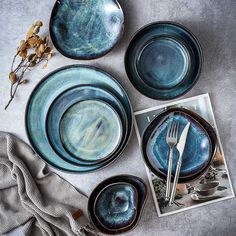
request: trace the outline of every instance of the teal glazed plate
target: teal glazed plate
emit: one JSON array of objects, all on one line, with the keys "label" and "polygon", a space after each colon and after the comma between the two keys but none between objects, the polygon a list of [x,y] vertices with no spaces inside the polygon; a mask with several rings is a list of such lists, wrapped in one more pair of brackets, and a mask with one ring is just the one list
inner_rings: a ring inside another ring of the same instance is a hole
[{"label": "teal glazed plate", "polygon": [[60,135],[62,143],[67,151],[78,158],[87,161],[99,161],[103,160],[115,152],[121,141],[123,130],[122,126],[121,121],[118,114],[111,106],[106,103],[102,101],[96,100],[85,100],[74,104],[66,110],[62,117],[60,121]]},{"label": "teal glazed plate", "polygon": [[50,24],[50,33],[53,44],[64,56],[75,59],[92,59],[100,57],[106,54],[113,49],[122,36],[124,28],[124,15],[122,9],[117,0],[78,0],[74,1],[70,0],[58,0],[55,4],[51,15]]},{"label": "teal glazed plate", "polygon": [[103,233],[112,235],[124,233],[133,230],[137,225],[141,216],[142,211],[147,197],[147,188],[144,182],[139,178],[135,176],[127,175],[120,175],[111,177],[102,182],[94,189],[89,198],[88,205],[88,213],[91,220],[95,227]]},{"label": "teal glazed plate", "polygon": [[[177,121],[179,124],[179,136],[187,123],[190,122],[190,127],[183,155],[183,159],[179,178],[179,182],[184,183],[199,178],[210,166],[215,155],[217,138],[213,129],[207,122],[194,113],[190,112],[186,109],[177,108],[173,108],[162,113],[153,120],[144,132],[142,139],[142,151],[145,162],[152,172],[162,178],[166,179],[168,168],[168,158],[169,148],[166,142],[166,137],[169,126],[173,121]],[[173,178],[179,154],[175,146],[173,154],[173,163],[172,178]]]},{"label": "teal glazed plate", "polygon": [[[118,114],[121,120],[123,129],[123,133],[121,143],[115,152],[119,152],[122,148],[127,139],[128,131],[128,121],[126,113],[121,103],[114,95],[107,91],[96,86],[92,85],[81,85],[69,89],[65,91],[56,98],[51,105],[48,111],[46,119],[46,131],[49,143],[56,153],[63,159],[73,164],[84,165],[89,165],[94,164],[96,161],[91,162],[85,161],[75,156],[74,153],[69,154],[64,147],[61,142],[60,134],[59,130],[60,126],[60,121],[62,116],[67,109],[76,103],[86,100],[90,100],[93,99],[97,100],[101,100],[105,102],[114,108]],[[111,156],[106,158],[107,160],[111,158],[115,154],[114,152]],[[102,162],[100,160],[96,162]]]},{"label": "teal glazed plate", "polygon": [[[55,168],[72,173],[85,173],[97,170],[103,168],[114,161],[122,152],[128,143],[131,133],[133,125],[133,113],[129,99],[126,93],[119,83],[112,77],[108,74],[94,67],[81,65],[73,65],[61,68],[47,75],[36,87],[33,91],[30,97],[26,108],[25,121],[26,130],[30,143],[34,149],[42,159]],[[109,92],[115,96],[120,102],[124,108],[128,120],[127,131],[127,136],[118,151],[114,154],[112,158],[105,162],[98,163],[95,165],[83,166],[85,165],[75,165],[64,160],[55,151],[48,140],[46,129],[46,121],[48,110],[55,99],[61,94],[69,89],[79,86],[85,85],[88,84],[92,84]]]},{"label": "teal glazed plate", "polygon": [[151,98],[161,100],[166,100],[173,99],[182,95],[191,89],[199,78],[203,60],[203,54],[199,43],[195,36],[187,29],[181,25],[173,22],[157,22],[146,26],[137,32],[131,41],[126,53],[125,60],[126,71],[133,85],[143,94]]}]

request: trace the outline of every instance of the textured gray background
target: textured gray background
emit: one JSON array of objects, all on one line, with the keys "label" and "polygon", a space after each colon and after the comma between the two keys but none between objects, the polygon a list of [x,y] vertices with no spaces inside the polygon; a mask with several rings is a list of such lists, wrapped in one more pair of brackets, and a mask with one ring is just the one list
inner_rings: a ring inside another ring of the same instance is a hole
[{"label": "textured gray background", "polygon": [[[27,100],[32,90],[44,75],[61,66],[77,63],[91,64],[99,67],[112,74],[124,87],[128,93],[135,111],[161,104],[162,102],[152,100],[141,95],[130,83],[125,72],[123,59],[126,48],[134,32],[147,23],[160,20],[172,20],[183,24],[194,32],[202,45],[205,57],[204,68],[199,81],[194,88],[183,97],[188,97],[208,92],[210,93],[217,122],[223,146],[234,186],[236,182],[236,156],[235,152],[236,134],[236,108],[235,104],[236,90],[236,62],[235,58],[236,48],[236,0],[230,0],[120,0],[126,17],[126,25],[124,37],[120,43],[113,51],[103,58],[86,62],[81,62],[68,59],[56,53],[46,69],[37,68],[27,75],[31,82],[20,89],[15,101],[10,107],[8,111],[4,111],[3,106],[7,103],[9,86],[7,75],[17,43],[23,38],[28,27],[37,19],[41,19],[46,24],[42,32],[46,34],[50,15],[54,1],[50,0],[37,1],[33,0],[0,0],[0,112],[0,130],[12,132],[27,141],[24,125],[24,111]],[[140,222],[135,230],[127,234],[139,236],[144,235],[152,236],[157,235],[170,236],[189,235],[209,236],[236,235],[236,200],[232,199],[158,219],[151,194],[150,195]],[[92,174],[78,175],[61,174],[88,195],[101,180],[113,175],[123,173],[135,174],[141,177],[147,182],[147,178],[139,150],[136,136],[133,131],[132,138],[127,148],[121,157],[111,166],[101,171]],[[13,235],[20,235],[19,230]]]}]

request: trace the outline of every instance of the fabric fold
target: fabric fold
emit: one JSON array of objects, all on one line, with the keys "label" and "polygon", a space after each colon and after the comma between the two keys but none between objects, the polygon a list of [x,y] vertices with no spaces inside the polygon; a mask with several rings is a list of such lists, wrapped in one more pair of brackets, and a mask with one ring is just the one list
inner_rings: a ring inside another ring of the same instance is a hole
[{"label": "fabric fold", "polygon": [[[25,143],[11,134],[0,131],[0,226],[0,234],[5,233],[23,224],[23,233],[27,236],[59,236],[83,236],[97,233],[89,223],[87,216],[87,197],[80,193],[70,184],[56,174],[48,170],[47,166],[31,148]],[[84,214],[76,220],[73,217],[73,213],[77,211],[80,209]]]}]

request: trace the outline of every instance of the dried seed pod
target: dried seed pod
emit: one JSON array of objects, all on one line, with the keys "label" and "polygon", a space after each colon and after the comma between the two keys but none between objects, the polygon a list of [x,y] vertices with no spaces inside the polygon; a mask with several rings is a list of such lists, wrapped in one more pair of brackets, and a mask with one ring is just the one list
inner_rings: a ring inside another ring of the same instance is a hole
[{"label": "dried seed pod", "polygon": [[52,53],[52,51],[51,47],[46,47],[45,51],[43,52],[48,53]]},{"label": "dried seed pod", "polygon": [[23,51],[27,49],[27,44],[25,40],[21,40],[20,42],[20,46],[18,48],[19,51]]},{"label": "dried seed pod", "polygon": [[20,84],[24,84],[28,83],[28,80],[24,79],[26,80],[23,80],[18,84],[22,85]]},{"label": "dried seed pod", "polygon": [[40,30],[40,27],[38,26],[34,26],[33,33],[34,34],[38,34]]},{"label": "dried seed pod", "polygon": [[37,20],[35,23],[36,26],[42,27],[43,25],[42,21]]},{"label": "dried seed pod", "polygon": [[40,53],[42,53],[43,55],[45,48],[44,44],[40,44],[39,49]]},{"label": "dried seed pod", "polygon": [[27,50],[21,50],[23,51],[19,51],[18,55],[22,58],[25,59],[27,58]]},{"label": "dried seed pod", "polygon": [[12,72],[10,72],[9,75],[9,79],[13,85],[14,84],[17,82],[17,79],[18,81],[16,73]]},{"label": "dried seed pod", "polygon": [[35,26],[31,26],[27,33],[27,39],[33,36],[33,33]]},{"label": "dried seed pod", "polygon": [[36,34],[35,36],[33,36],[27,40],[28,44],[30,45],[30,48],[32,48],[39,45],[42,41]]},{"label": "dried seed pod", "polygon": [[31,53],[28,57],[28,61],[30,62],[34,61],[35,56],[36,54],[34,52],[32,55]]}]

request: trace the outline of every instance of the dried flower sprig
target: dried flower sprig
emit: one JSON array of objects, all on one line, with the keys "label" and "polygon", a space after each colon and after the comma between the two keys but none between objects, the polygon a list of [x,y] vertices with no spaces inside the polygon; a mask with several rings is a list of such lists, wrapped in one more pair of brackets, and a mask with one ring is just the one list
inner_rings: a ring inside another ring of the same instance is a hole
[{"label": "dried flower sprig", "polygon": [[[10,99],[5,107],[5,111],[13,100],[19,86],[28,82],[28,80],[24,79],[25,72],[43,61],[47,62],[42,67],[45,68],[52,56],[52,49],[49,45],[48,38],[46,37],[42,38],[38,35],[41,27],[44,25],[41,21],[36,21],[34,25],[31,26],[27,33],[25,40],[21,40],[16,53],[13,59],[11,67],[11,71],[9,74],[9,79],[11,83],[10,94]],[[19,63],[16,67],[15,64],[17,59],[19,59]]]}]

